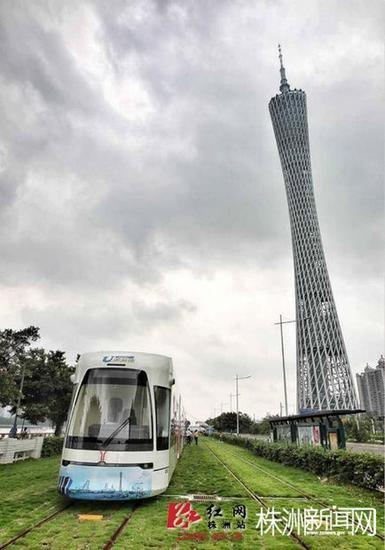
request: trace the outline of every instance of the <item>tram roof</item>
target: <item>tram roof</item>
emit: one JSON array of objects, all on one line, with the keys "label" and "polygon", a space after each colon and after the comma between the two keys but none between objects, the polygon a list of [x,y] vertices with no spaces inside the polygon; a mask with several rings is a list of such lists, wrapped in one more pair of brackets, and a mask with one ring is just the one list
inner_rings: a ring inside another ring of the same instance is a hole
[{"label": "tram roof", "polygon": [[114,367],[115,366],[119,367],[136,368],[143,370],[151,370],[153,373],[158,372],[162,377],[172,375],[173,371],[172,359],[168,356],[150,353],[121,350],[103,350],[94,352],[86,352],[80,355],[76,368],[76,373],[74,377],[74,382],[82,378],[83,373],[90,368]]},{"label": "tram roof", "polygon": [[[86,352],[80,355],[79,361],[84,362],[95,362],[96,359],[103,362],[103,358],[111,356],[115,358],[119,357],[123,358],[124,357],[129,358],[134,357],[142,360],[146,360],[149,362],[153,361],[155,363],[165,363],[169,364],[172,359],[168,356],[159,354],[143,352],[123,350],[100,350],[102,351],[90,352]],[[114,360],[119,360],[117,359],[111,359]]]}]

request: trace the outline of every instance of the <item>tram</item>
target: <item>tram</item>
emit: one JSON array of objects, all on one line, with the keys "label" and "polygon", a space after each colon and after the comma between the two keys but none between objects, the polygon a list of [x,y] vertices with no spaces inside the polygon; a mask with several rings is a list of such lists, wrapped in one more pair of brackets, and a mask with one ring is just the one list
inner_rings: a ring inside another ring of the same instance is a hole
[{"label": "tram", "polygon": [[86,353],[80,356],[73,376],[74,390],[68,418],[57,490],[64,495],[74,499],[103,500],[127,500],[147,498],[161,493],[166,490],[183,447],[183,436],[185,420],[180,397],[176,389],[172,360],[168,357],[155,354],[122,351],[103,351],[92,353]]}]

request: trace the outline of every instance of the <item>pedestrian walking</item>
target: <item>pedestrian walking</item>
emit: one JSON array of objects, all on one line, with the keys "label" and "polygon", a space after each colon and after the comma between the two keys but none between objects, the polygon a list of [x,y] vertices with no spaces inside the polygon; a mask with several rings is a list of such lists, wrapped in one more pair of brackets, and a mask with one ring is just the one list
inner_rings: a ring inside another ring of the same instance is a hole
[{"label": "pedestrian walking", "polygon": [[193,434],[191,430],[189,428],[186,433],[187,439],[187,444],[190,445],[192,441]]},{"label": "pedestrian walking", "polygon": [[198,441],[199,431],[197,430],[194,431],[194,436],[195,444],[198,445]]}]

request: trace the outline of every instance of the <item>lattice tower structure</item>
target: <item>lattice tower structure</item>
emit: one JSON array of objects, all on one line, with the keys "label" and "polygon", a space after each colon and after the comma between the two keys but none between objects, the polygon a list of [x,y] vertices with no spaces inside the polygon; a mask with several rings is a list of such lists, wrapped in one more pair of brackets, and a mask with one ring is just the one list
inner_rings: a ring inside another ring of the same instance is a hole
[{"label": "lattice tower structure", "polygon": [[296,307],[296,321],[297,406],[300,412],[303,409],[357,409],[358,405],[351,371],[334,300],[322,243],[313,188],[307,115],[306,96],[304,91],[290,88],[282,61],[282,55],[279,47],[281,81],[280,93],[270,100],[269,108],[282,168],[289,210],[294,264]]}]

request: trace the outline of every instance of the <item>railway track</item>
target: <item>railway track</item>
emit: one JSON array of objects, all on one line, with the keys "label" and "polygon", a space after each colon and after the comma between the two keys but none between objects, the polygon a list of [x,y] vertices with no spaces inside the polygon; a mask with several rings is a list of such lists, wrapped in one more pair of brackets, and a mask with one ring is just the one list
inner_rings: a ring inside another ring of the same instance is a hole
[{"label": "railway track", "polygon": [[[210,446],[205,443],[204,444],[206,447],[222,465],[236,480],[246,491],[253,500],[257,502],[266,509],[268,509],[268,505],[265,501],[264,497],[258,495],[253,492],[233,471],[211,448]],[[293,529],[289,536],[302,548],[306,550],[310,550],[310,548]]]},{"label": "railway track", "polygon": [[107,543],[103,546],[103,550],[110,550],[115,544],[124,531],[127,525],[136,511],[140,506],[140,503],[135,503],[131,512],[124,518],[120,524],[116,529]]},{"label": "railway track", "polygon": [[[294,485],[271,473],[261,467],[246,459],[240,457],[232,453],[233,457],[247,464],[260,471],[265,475],[269,476],[274,479],[280,482],[280,483],[288,486],[304,496],[306,499],[324,507],[328,507],[331,505],[315,497],[307,494],[300,489]],[[378,533],[376,533],[376,537],[385,542],[385,537]],[[358,522],[354,522],[357,524],[358,526]]]},{"label": "railway track", "polygon": [[[49,522],[75,504],[74,502],[71,502],[49,514],[31,526],[21,531],[16,535],[4,543],[0,544],[0,550],[2,550],[11,546],[30,533],[38,529],[45,524]],[[130,521],[135,511],[140,507],[140,503],[135,503],[134,507],[120,523],[103,547],[103,550],[110,550],[115,544],[124,531],[127,525]]]},{"label": "railway track", "polygon": [[[249,465],[253,467],[257,470],[277,481],[284,485],[285,485],[294,490],[308,500],[312,500],[315,502],[321,502],[316,500],[313,496],[309,495],[303,491],[293,484],[282,479],[268,471],[248,460],[240,457],[232,452],[231,456],[242,462]],[[322,503],[326,506],[328,504]]]},{"label": "railway track", "polygon": [[37,522],[33,525],[28,528],[24,529],[12,538],[7,541],[7,542],[0,544],[0,550],[2,550],[12,545],[19,540],[23,538],[32,531],[39,528],[41,526],[50,521],[69,508],[74,505],[72,502],[67,504],[61,508],[56,510],[42,519]]},{"label": "railway track", "polygon": [[[319,505],[323,507],[330,507],[330,504],[312,495],[310,495],[294,484],[278,476],[248,459],[235,453],[229,452],[227,456],[221,457],[222,454],[208,444],[202,441],[202,444],[209,452],[221,465],[237,482],[241,486],[248,496],[260,506],[267,510],[271,506],[270,497],[256,494],[238,474],[233,465],[226,464],[226,459],[230,457],[251,467],[265,476],[269,477],[279,482],[282,486],[286,486],[301,496],[296,496],[278,497],[281,498],[301,498]],[[0,544],[0,550],[10,547],[25,537],[31,532],[40,528],[45,524],[53,520],[68,509],[76,504],[75,502],[70,502],[58,509],[52,511],[33,525],[21,531],[5,543]],[[141,506],[142,502],[137,500],[129,512],[127,512],[105,544],[99,547],[104,550],[111,550],[118,541],[125,531],[135,513]],[[296,544],[301,548],[309,550],[309,546],[301,537],[301,536],[293,530],[289,535]],[[189,495],[197,497],[192,500],[203,500],[203,495]],[[374,536],[384,542],[384,536],[377,534]],[[209,500],[209,495],[204,495],[205,500]],[[182,498],[182,495],[173,495],[178,497]],[[164,495],[169,498],[172,495]],[[25,545],[27,541],[21,541]]]},{"label": "railway track", "polygon": [[[295,485],[275,475],[251,461],[239,456],[234,453],[230,453],[232,457],[252,467],[258,471],[269,477],[278,481],[283,485],[287,486],[294,490],[301,495],[307,500],[314,503],[324,507],[330,507],[330,504],[315,497],[306,493]],[[223,462],[213,450],[206,444],[206,446],[219,461]],[[383,541],[385,540],[384,536],[376,532],[375,537]],[[261,500],[268,499],[269,497],[256,496],[256,498]],[[237,477],[226,465],[226,470],[227,468],[236,479]],[[292,496],[287,498],[293,498]],[[358,525],[358,522],[354,523]]]}]

